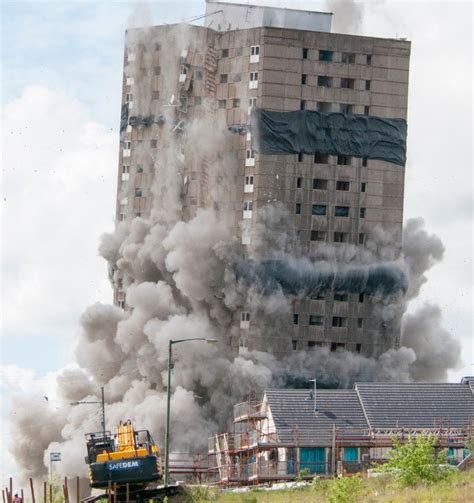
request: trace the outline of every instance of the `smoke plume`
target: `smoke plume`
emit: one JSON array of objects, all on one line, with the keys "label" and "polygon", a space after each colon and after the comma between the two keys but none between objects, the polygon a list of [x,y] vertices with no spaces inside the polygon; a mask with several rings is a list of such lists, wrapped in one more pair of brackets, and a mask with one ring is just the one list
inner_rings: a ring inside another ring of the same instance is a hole
[{"label": "smoke plume", "polygon": [[[217,124],[210,108],[209,113],[186,125],[182,133],[176,133],[176,107],[162,107],[163,123],[150,125],[159,129],[160,148],[153,153],[138,142],[135,153],[152,178],[150,216],[131,219],[118,224],[114,233],[102,236],[100,252],[109,264],[111,276],[126,293],[126,310],[110,305],[96,304],[88,308],[79,321],[81,329],[75,352],[76,370],[64,370],[57,379],[57,407],[53,408],[44,403],[38,404],[26,396],[18,398],[12,422],[10,450],[24,476],[39,477],[46,475],[49,451],[63,452],[63,460],[58,467],[61,476],[86,476],[84,433],[101,429],[98,407],[70,405],[77,401],[98,401],[101,386],[106,387],[106,428],[113,430],[120,420],[131,419],[139,429],[149,429],[159,444],[163,446],[166,404],[167,341],[200,337],[218,339],[216,346],[197,341],[175,345],[171,403],[173,450],[188,452],[206,448],[208,434],[227,427],[233,404],[243,400],[249,392],[258,392],[269,386],[300,386],[316,376],[320,385],[347,387],[355,381],[379,380],[401,381],[442,379],[459,358],[459,346],[440,326],[440,310],[430,305],[404,318],[402,346],[372,358],[347,351],[332,352],[323,347],[308,351],[278,351],[287,336],[293,298],[301,294],[299,285],[285,292],[280,278],[264,291],[253,279],[235,273],[242,253],[225,200],[225,180],[238,164],[222,145],[234,141],[225,124]],[[343,289],[347,275],[363,290],[374,275],[390,279],[391,288],[372,291],[380,320],[394,320],[407,309],[406,302],[419,293],[430,267],[442,258],[444,248],[437,238],[426,233],[420,219],[406,223],[402,255],[395,239],[380,228],[375,230],[365,247],[346,244],[336,247],[323,243],[309,254],[301,245],[286,208],[270,195],[267,207],[260,208],[247,258],[255,264],[280,264],[285,270],[285,278],[305,275],[309,267],[315,279],[325,272],[332,271],[324,282],[328,289],[338,273]],[[194,217],[182,222],[187,176],[194,159],[206,159],[210,179],[214,181]],[[168,71],[164,86],[170,96],[178,78],[181,47],[202,51],[188,27],[180,26],[177,36],[173,30],[161,51]],[[266,320],[250,329],[248,338],[270,340],[267,351],[238,352],[240,332],[237,319],[241,311],[250,312],[250,319]],[[144,85],[134,96],[134,113],[145,117],[157,112],[148,108],[150,90]],[[150,32],[129,33],[136,43],[152,44]],[[143,63],[138,62],[127,70],[134,77]]]}]

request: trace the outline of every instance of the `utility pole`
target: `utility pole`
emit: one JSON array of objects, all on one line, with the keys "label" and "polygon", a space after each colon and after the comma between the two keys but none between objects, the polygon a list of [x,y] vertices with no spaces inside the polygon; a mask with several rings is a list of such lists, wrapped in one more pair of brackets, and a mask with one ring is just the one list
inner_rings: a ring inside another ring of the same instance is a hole
[{"label": "utility pole", "polygon": [[105,393],[104,386],[102,386],[101,389],[101,400],[99,401],[80,401],[71,403],[70,405],[94,404],[100,404],[101,406],[101,413],[102,417],[101,422],[103,436],[105,437],[106,433],[106,427],[105,406]]}]

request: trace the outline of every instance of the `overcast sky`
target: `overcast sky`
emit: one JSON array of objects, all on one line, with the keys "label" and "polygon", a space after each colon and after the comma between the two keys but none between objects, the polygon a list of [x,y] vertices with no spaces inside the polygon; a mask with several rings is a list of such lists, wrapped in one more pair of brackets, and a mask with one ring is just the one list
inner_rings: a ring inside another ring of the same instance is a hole
[{"label": "overcast sky", "polygon": [[[53,1],[16,2],[2,1],[2,324],[0,388],[4,418],[7,397],[15,387],[39,386],[38,381],[50,382],[54,374],[47,374],[70,362],[79,316],[86,306],[97,301],[110,302],[112,297],[105,261],[97,256],[99,234],[113,229],[119,135],[118,137],[124,32],[128,25],[146,20],[153,24],[186,20],[205,11],[204,0],[157,1],[137,7],[137,2]],[[433,269],[417,303],[434,302],[442,307],[445,326],[463,343],[463,367],[450,374],[453,380],[474,372],[472,265],[473,243],[472,55],[472,3],[452,1],[377,1],[348,6],[345,1],[329,3],[334,14],[333,32],[349,14],[361,13],[360,25],[342,28],[358,34],[386,37],[406,37],[412,41],[408,126],[408,161],[406,169],[405,218],[424,217],[428,231],[438,234],[446,246],[445,260]],[[325,1],[254,1],[250,3],[320,10],[328,9]],[[3,423],[1,443],[9,435]],[[3,459],[3,470],[11,468]]]}]

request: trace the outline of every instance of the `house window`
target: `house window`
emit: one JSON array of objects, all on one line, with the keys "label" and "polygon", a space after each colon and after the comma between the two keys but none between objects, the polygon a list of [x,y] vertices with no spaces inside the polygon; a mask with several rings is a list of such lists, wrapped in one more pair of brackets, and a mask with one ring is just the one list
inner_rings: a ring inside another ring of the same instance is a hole
[{"label": "house window", "polygon": [[319,53],[319,61],[324,61],[331,62],[333,59],[333,51],[325,50],[320,50]]},{"label": "house window", "polygon": [[364,106],[364,115],[369,116],[370,111],[370,107],[368,106]]},{"label": "house window", "polygon": [[299,323],[299,314],[294,313],[293,316],[293,323],[294,325],[298,325]]},{"label": "house window", "polygon": [[295,206],[295,214],[301,214],[301,203],[296,203]]},{"label": "house window", "polygon": [[159,98],[159,91],[152,91],[152,100],[158,100]]},{"label": "house window", "polygon": [[143,195],[143,189],[141,188],[135,188],[135,197],[142,197]]},{"label": "house window", "polygon": [[365,240],[365,234],[363,233],[359,233],[358,238],[359,245],[360,244],[364,244]]},{"label": "house window", "polygon": [[317,85],[321,87],[325,87],[329,88],[332,87],[332,78],[327,76],[318,76],[317,83]]},{"label": "house window", "polygon": [[365,83],[365,90],[370,91],[371,86],[371,82],[370,80],[366,80]]},{"label": "house window", "polygon": [[326,205],[314,204],[312,206],[312,215],[317,216],[322,216],[326,215],[327,211],[327,207]]},{"label": "house window", "polygon": [[157,148],[157,143],[158,143],[156,139],[152,139],[154,140],[150,140],[150,147],[154,149]]},{"label": "house window", "polygon": [[297,157],[298,162],[303,162],[303,153],[299,153],[298,152]]},{"label": "house window", "polygon": [[254,151],[250,149],[247,149],[246,151],[246,155],[245,166],[249,167],[250,166],[254,166],[255,164],[255,158]]},{"label": "house window", "polygon": [[258,63],[259,61],[260,46],[256,45],[257,46],[251,46],[250,51],[250,63]]},{"label": "house window", "polygon": [[243,219],[251,219],[252,217],[253,202],[251,201],[244,201],[243,208]]},{"label": "house window", "polygon": [[218,108],[221,109],[225,109],[226,107],[226,100],[218,100]]},{"label": "house window", "polygon": [[368,159],[367,157],[363,157],[362,160],[362,167],[367,167],[368,165]]},{"label": "house window", "polygon": [[330,347],[331,352],[335,352],[338,350],[344,350],[345,348],[345,343],[331,343],[331,349]]},{"label": "house window", "polygon": [[326,154],[322,154],[318,153],[314,155],[314,163],[321,164],[328,164],[329,158],[330,157]]},{"label": "house window", "polygon": [[249,87],[252,88],[256,88],[258,83],[258,72],[250,72],[249,81]]},{"label": "house window", "polygon": [[129,179],[129,168],[131,168],[127,165],[123,165],[125,166],[122,166],[122,171],[121,180],[124,181],[128,181]]},{"label": "house window", "polygon": [[300,110],[304,110],[306,107],[306,100],[301,100],[300,103]]},{"label": "house window", "polygon": [[248,329],[249,328],[250,314],[249,312],[242,311],[240,314],[240,328],[244,329]]},{"label": "house window", "polygon": [[130,150],[132,145],[133,144],[129,141],[126,141],[124,144],[124,146],[126,150]]},{"label": "house window", "polygon": [[357,327],[358,329],[362,329],[363,327],[363,318],[357,318]]},{"label": "house window", "polygon": [[339,106],[339,110],[341,113],[348,114],[353,114],[353,105],[351,104],[340,104]]},{"label": "house window", "polygon": [[297,177],[296,180],[296,188],[302,188],[303,184],[303,177]]},{"label": "house window", "polygon": [[318,190],[327,190],[328,185],[328,181],[324,179],[319,179],[315,178],[317,179],[313,179],[313,189]]},{"label": "house window", "polygon": [[311,241],[325,241],[326,239],[326,233],[325,231],[315,230],[311,230]]},{"label": "house window", "polygon": [[307,76],[306,74],[302,74],[301,84],[304,85],[308,84],[307,83]]},{"label": "house window", "polygon": [[154,68],[154,75],[156,76],[160,76],[161,74],[161,67],[159,66],[155,67]]},{"label": "house window", "polygon": [[297,340],[292,340],[292,348],[295,352],[297,349]]},{"label": "house window", "polygon": [[220,84],[225,84],[226,82],[227,84],[228,78],[227,74],[220,74],[220,78],[219,80]]},{"label": "house window", "polygon": [[365,299],[364,293],[360,293],[358,298],[358,302],[360,303],[364,303],[364,299]]},{"label": "house window", "polygon": [[240,106],[240,99],[236,98],[234,98],[233,101],[233,108],[239,108]]},{"label": "house window", "polygon": [[308,57],[309,49],[307,48],[303,48],[302,51],[302,55],[303,59],[308,59]]},{"label": "house window", "polygon": [[308,349],[314,349],[316,347],[320,347],[322,346],[322,342],[318,341],[308,341]]},{"label": "house window", "polygon": [[319,315],[310,315],[309,318],[309,325],[312,326],[320,326],[324,325],[324,320],[323,316]]},{"label": "house window", "polygon": [[351,64],[355,64],[356,60],[356,55],[353,53],[351,53],[343,52],[341,56],[341,61],[342,63]]},{"label": "house window", "polygon": [[143,173],[144,170],[142,165],[140,164],[138,164],[137,167],[137,173]]},{"label": "house window", "polygon": [[227,58],[229,55],[229,49],[222,49],[222,52],[221,57],[223,58]]},{"label": "house window", "polygon": [[348,295],[344,293],[335,293],[334,296],[334,301],[345,302],[348,300]]},{"label": "house window", "polygon": [[340,86],[341,88],[354,89],[355,87],[355,80],[353,79],[345,78],[341,78]]},{"label": "house window", "polygon": [[359,211],[359,217],[361,218],[365,218],[366,210],[366,208],[360,208]]},{"label": "house window", "polygon": [[335,327],[346,327],[347,325],[347,318],[343,317],[335,316],[332,319],[332,326]]},{"label": "house window", "polygon": [[349,207],[345,206],[335,206],[335,216],[338,217],[348,217],[349,215]]},{"label": "house window", "polygon": [[337,164],[340,165],[351,165],[351,157],[346,155],[338,155],[337,158]]},{"label": "house window", "polygon": [[257,108],[256,107],[257,98],[253,97],[255,98],[250,98],[249,101],[249,109]]},{"label": "house window", "polygon": [[350,182],[346,181],[336,181],[336,190],[345,191],[349,191],[350,187]]},{"label": "house window", "polygon": [[369,67],[372,63],[372,57],[371,55],[367,55],[366,63]]},{"label": "house window", "polygon": [[119,218],[120,221],[125,221],[127,217],[127,214],[125,213],[120,213]]},{"label": "house window", "polygon": [[126,100],[125,98],[126,103],[127,103],[133,102],[133,94],[131,93],[127,93],[126,96]]},{"label": "house window", "polygon": [[362,345],[359,343],[357,343],[356,346],[356,353],[360,353],[359,354],[361,353],[361,349]]},{"label": "house window", "polygon": [[254,181],[254,177],[251,175],[249,176],[245,176],[245,185],[253,185]]},{"label": "house window", "polygon": [[361,182],[360,189],[360,190],[362,193],[366,192],[366,182]]},{"label": "house window", "polygon": [[334,242],[339,243],[343,243],[348,241],[348,233],[342,232],[334,232],[334,236],[333,238]]},{"label": "house window", "polygon": [[332,103],[328,102],[318,102],[317,105],[317,111],[323,113],[331,113],[332,109]]}]

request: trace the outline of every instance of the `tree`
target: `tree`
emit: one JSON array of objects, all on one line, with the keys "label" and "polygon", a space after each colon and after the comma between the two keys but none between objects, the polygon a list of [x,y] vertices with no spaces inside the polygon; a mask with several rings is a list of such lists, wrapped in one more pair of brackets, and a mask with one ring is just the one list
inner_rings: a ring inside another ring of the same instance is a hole
[{"label": "tree", "polygon": [[392,472],[401,483],[409,486],[417,484],[419,482],[426,482],[431,483],[449,477],[452,472],[446,465],[447,461],[446,450],[442,450],[436,454],[436,448],[437,440],[434,435],[417,434],[409,437],[405,443],[401,443],[396,437],[392,437],[392,441],[393,447],[390,452],[388,462],[376,468],[377,471],[384,472]]}]

